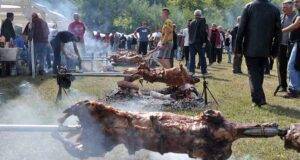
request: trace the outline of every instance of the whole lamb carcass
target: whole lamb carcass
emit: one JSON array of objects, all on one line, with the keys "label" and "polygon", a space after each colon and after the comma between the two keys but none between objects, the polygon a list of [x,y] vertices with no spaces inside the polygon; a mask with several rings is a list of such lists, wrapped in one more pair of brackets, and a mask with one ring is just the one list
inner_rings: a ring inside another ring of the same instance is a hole
[{"label": "whole lamb carcass", "polygon": [[117,55],[113,55],[109,57],[109,60],[113,62],[114,64],[119,65],[123,65],[121,64],[128,65],[132,65],[139,64],[143,62],[144,62],[143,57],[139,55],[119,55],[115,54]]},{"label": "whole lamb carcass", "polygon": [[78,117],[82,127],[77,143],[72,143],[67,139],[56,133],[54,137],[61,141],[65,146],[66,150],[72,155],[81,158],[86,158],[92,156],[104,156],[105,153],[110,151],[116,146],[120,144],[124,144],[131,155],[142,149],[145,149],[163,154],[171,152],[174,153],[182,153],[187,154],[191,157],[196,158],[201,158],[209,160],[220,160],[227,159],[231,156],[232,152],[231,148],[234,141],[240,138],[249,137],[257,138],[258,137],[273,137],[278,135],[283,137],[289,133],[291,134],[287,139],[288,146],[296,147],[299,152],[299,143],[294,135],[299,133],[299,126],[296,126],[297,130],[290,131],[278,129],[278,125],[274,124],[252,125],[247,125],[239,124],[228,121],[222,116],[220,112],[211,110],[205,112],[199,116],[193,117],[161,112],[141,113],[126,112],[115,109],[100,102],[92,101],[84,101],[76,104],[65,111],[65,115],[58,120],[62,124],[69,116],[74,115]]},{"label": "whole lamb carcass", "polygon": [[136,70],[132,69],[131,71],[124,71],[125,74],[131,73],[131,76],[125,77],[125,80],[133,82],[134,81],[141,78],[151,83],[158,82],[164,83],[169,86],[175,87],[179,87],[182,86],[186,84],[195,84],[201,81],[200,80],[200,79],[188,74],[188,72],[184,69],[183,65],[180,65],[180,67],[176,67],[168,69],[159,68],[151,69],[145,64],[141,64]]}]

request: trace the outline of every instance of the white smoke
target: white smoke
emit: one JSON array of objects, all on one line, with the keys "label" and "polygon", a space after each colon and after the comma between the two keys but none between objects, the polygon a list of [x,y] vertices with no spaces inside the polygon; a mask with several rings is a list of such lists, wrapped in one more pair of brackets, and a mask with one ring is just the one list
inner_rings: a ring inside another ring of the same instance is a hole
[{"label": "white smoke", "polygon": [[[81,100],[87,98],[91,98],[91,96],[87,96],[83,94],[75,93],[77,94],[71,93],[71,94],[74,99],[70,100],[70,99],[63,101],[60,106],[56,106],[53,102],[49,102],[43,99],[40,95],[39,91],[32,85],[28,82],[23,82],[18,88],[19,96],[13,99],[8,101],[0,106],[0,124],[40,124],[38,125],[46,124],[57,124],[56,120],[61,114],[64,108],[74,103],[73,101]],[[65,152],[63,146],[52,138],[49,133],[22,133],[4,132],[0,132],[1,141],[0,142],[0,160],[42,160],[40,159],[47,160],[59,159],[70,160],[74,159],[73,157],[69,156],[67,152]],[[76,123],[75,119],[69,123]]]},{"label": "white smoke", "polygon": [[[73,89],[67,94],[70,96],[64,98],[60,105],[56,105],[52,102],[47,101],[41,97],[39,92],[33,85],[28,82],[24,82],[16,88],[19,90],[19,96],[1,105],[0,120],[1,124],[57,124],[56,119],[61,116],[62,111],[67,107],[79,101],[90,99],[96,99],[95,97],[85,94]],[[41,160],[39,159],[48,160],[58,159],[71,160],[75,159],[68,154],[61,143],[53,139],[49,133],[22,133],[0,132],[1,141],[0,142],[0,160]],[[121,156],[122,159],[135,160],[165,160],[170,159],[179,160],[189,160],[188,155],[174,154],[168,154],[162,155],[144,150],[139,151],[134,155],[129,155],[124,145],[120,145],[105,155],[105,158],[109,160],[119,160]],[[154,101],[149,100],[145,100],[137,101],[135,100],[116,103],[112,105],[120,109],[130,111],[160,111],[159,104],[150,106],[149,104],[154,104]],[[77,119],[73,117],[66,122],[68,124],[76,124]]]}]

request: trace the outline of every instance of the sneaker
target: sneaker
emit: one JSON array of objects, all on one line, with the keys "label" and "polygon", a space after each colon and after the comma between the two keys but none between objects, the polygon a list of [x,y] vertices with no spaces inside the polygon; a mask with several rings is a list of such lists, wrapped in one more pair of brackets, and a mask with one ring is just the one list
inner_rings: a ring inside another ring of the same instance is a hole
[{"label": "sneaker", "polygon": [[288,99],[297,98],[297,93],[292,91],[290,91],[286,93],[283,97],[284,98]]}]

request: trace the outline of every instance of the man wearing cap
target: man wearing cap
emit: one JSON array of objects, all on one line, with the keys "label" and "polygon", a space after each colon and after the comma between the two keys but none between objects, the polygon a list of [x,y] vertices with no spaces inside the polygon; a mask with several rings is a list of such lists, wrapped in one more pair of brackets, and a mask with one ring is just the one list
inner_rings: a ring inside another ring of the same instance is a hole
[{"label": "man wearing cap", "polygon": [[202,17],[202,14],[201,10],[195,10],[194,14],[195,18],[196,19],[192,21],[189,26],[189,47],[190,51],[189,70],[191,73],[195,73],[195,56],[198,52],[200,58],[201,72],[202,74],[206,74],[207,72],[207,65],[205,55],[205,49],[208,35],[206,27],[206,22],[205,18]]},{"label": "man wearing cap", "polygon": [[280,42],[281,42],[281,26],[280,13],[279,9],[268,0],[255,0],[246,5],[243,11],[241,18],[241,22],[237,33],[235,54],[244,54],[246,59],[246,64],[248,69],[251,94],[253,105],[251,106],[256,106],[260,107],[263,105],[267,104],[263,88],[264,75],[264,71],[267,60],[269,56],[275,57],[278,55]]},{"label": "man wearing cap", "polygon": [[[286,92],[287,90],[288,85],[287,82],[287,68],[289,57],[290,52],[292,47],[289,47],[289,37],[290,33],[288,32],[282,34],[282,40],[280,46],[280,51],[277,58],[277,67],[279,84],[281,88],[281,90],[279,91]],[[282,28],[284,28],[292,24],[294,19],[296,15],[296,13],[293,9],[293,1],[291,0],[287,0],[282,3],[282,9],[283,15],[282,13],[281,20]]]}]

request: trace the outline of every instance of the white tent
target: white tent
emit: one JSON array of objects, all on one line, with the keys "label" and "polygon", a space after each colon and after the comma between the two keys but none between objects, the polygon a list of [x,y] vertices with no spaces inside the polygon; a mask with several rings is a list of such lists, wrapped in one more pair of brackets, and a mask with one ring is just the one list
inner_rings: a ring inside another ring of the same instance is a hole
[{"label": "white tent", "polygon": [[49,10],[44,6],[37,3],[32,0],[0,0],[0,17],[3,21],[6,17],[6,12],[10,12],[14,13],[15,17],[14,21],[13,23],[18,26],[24,27],[30,20],[31,14],[34,12],[38,13],[41,17],[49,23],[55,23],[59,25],[61,23],[65,23],[67,19],[65,16],[56,12]]}]

